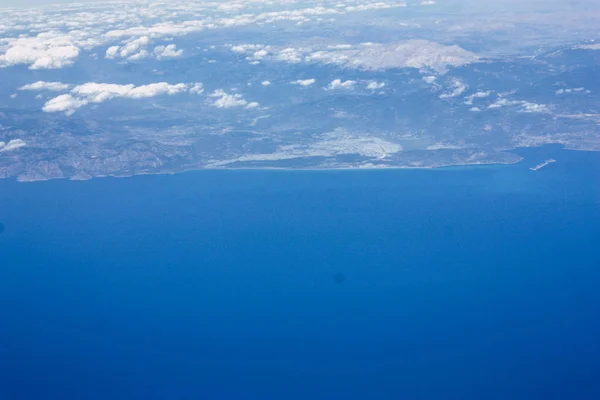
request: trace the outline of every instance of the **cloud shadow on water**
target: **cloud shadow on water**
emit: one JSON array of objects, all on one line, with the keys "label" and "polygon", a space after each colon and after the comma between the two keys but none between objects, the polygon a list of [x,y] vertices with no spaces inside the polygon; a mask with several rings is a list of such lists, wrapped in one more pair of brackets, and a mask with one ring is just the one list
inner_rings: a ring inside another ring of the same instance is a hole
[{"label": "cloud shadow on water", "polygon": [[346,278],[344,274],[340,273],[335,273],[337,274],[334,274],[332,278],[333,278],[334,283],[339,284],[341,284],[345,282]]}]

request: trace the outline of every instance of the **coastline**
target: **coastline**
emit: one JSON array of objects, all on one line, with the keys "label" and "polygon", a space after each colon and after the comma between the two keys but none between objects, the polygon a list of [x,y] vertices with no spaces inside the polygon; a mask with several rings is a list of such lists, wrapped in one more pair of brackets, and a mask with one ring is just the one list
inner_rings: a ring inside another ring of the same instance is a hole
[{"label": "coastline", "polygon": [[80,178],[76,176],[70,177],[66,176],[36,179],[25,179],[19,176],[15,177],[0,178],[0,182],[3,179],[13,179],[21,183],[27,183],[42,182],[54,180],[85,181],[103,178],[132,178],[136,176],[157,175],[173,175],[191,172],[214,171],[267,171],[304,172],[311,171],[320,172],[335,171],[339,172],[360,171],[423,170],[444,170],[487,167],[505,165],[514,165],[522,162],[525,159],[521,158],[514,162],[483,162],[463,164],[453,164],[429,166],[386,166],[382,165],[362,166],[350,167],[352,166],[328,167],[280,167],[272,166],[258,167],[254,166],[244,167],[207,167],[183,169],[174,171],[170,171],[144,172],[120,175],[116,174],[99,175]]},{"label": "coastline", "polygon": [[[419,166],[399,165],[387,165],[367,163],[355,166],[343,165],[338,166],[292,167],[264,166],[237,166],[233,167],[221,166],[201,166],[197,167],[187,166],[178,169],[152,172],[146,171],[134,173],[118,174],[105,174],[92,176],[87,174],[80,176],[65,176],[45,178],[34,178],[19,176],[0,178],[0,180],[12,180],[22,183],[31,183],[55,180],[86,181],[101,178],[131,178],[136,176],[157,175],[173,175],[192,172],[221,171],[269,171],[302,172],[311,171],[320,172],[363,171],[424,170],[451,171],[487,167],[505,166],[523,164],[524,161],[535,163],[533,167],[527,167],[527,169],[535,172],[560,158],[556,153],[568,152],[587,153],[598,153],[593,150],[584,150],[568,148],[562,145],[553,144],[543,146],[521,147],[504,151],[513,153],[518,159],[513,162],[482,162],[430,165]],[[542,155],[536,153],[543,153]]]}]

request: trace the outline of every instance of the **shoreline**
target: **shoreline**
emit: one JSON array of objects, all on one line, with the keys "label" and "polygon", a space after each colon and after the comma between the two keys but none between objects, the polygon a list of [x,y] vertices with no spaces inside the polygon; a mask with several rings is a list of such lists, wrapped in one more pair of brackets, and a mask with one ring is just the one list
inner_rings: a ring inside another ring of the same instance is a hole
[{"label": "shoreline", "polygon": [[23,179],[19,177],[14,177],[0,178],[0,180],[6,179],[8,180],[13,179],[20,183],[28,183],[43,182],[55,180],[84,181],[107,178],[121,179],[132,178],[137,176],[158,175],[173,175],[194,172],[219,171],[223,172],[230,171],[259,171],[306,172],[311,171],[320,172],[381,171],[404,170],[429,170],[427,171],[474,168],[507,165],[515,165],[523,161],[523,156],[518,161],[512,162],[497,162],[481,163],[457,164],[433,166],[380,166],[334,167],[301,167],[297,168],[289,167],[213,167],[192,168],[175,171],[151,172],[143,172],[124,175],[97,175],[84,178],[70,177],[56,177],[37,179]]},{"label": "shoreline", "polygon": [[[500,166],[517,165],[532,157],[522,152],[545,148],[552,145],[545,145],[543,146],[520,147],[503,151],[510,152],[519,157],[518,161],[510,162],[485,162],[462,164],[447,164],[423,166],[379,165],[368,163],[361,166],[319,167],[281,167],[269,166],[227,167],[221,166],[209,167],[205,166],[193,167],[185,167],[181,169],[165,171],[150,172],[146,171],[137,173],[117,174],[111,174],[79,177],[75,176],[67,177],[63,176],[59,177],[41,178],[29,179],[25,177],[13,176],[0,178],[0,181],[5,180],[10,180],[22,183],[26,183],[41,182],[55,180],[86,181],[101,178],[131,178],[136,176],[155,175],[171,175],[194,172],[209,171],[280,171],[291,172],[295,171],[304,172],[309,171],[330,172],[363,171],[419,170],[442,171]],[[535,172],[551,163],[555,162],[554,155],[550,154],[545,154],[546,160],[543,162],[527,169]],[[592,150],[571,149],[565,146],[559,146],[559,151],[594,153],[598,151]]]}]

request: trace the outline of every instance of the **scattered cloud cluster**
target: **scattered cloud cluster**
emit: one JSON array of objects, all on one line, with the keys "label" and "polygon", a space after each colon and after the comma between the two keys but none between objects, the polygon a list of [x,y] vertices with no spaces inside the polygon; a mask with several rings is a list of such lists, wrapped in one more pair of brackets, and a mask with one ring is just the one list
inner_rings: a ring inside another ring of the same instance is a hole
[{"label": "scattered cloud cluster", "polygon": [[587,93],[591,93],[590,90],[587,90],[583,87],[579,87],[577,88],[572,88],[560,89],[556,91],[556,94],[559,95],[572,93],[583,92]]},{"label": "scattered cloud cluster", "polygon": [[[269,0],[253,1],[226,0],[215,2],[196,1],[184,2],[109,2],[100,7],[83,3],[25,10],[3,8],[0,29],[0,66],[27,64],[33,69],[60,68],[72,65],[78,57],[86,51],[101,46],[119,48],[110,50],[108,57],[142,59],[163,52],[159,49],[145,49],[120,57],[120,52],[131,43],[149,38],[153,41],[164,39],[172,39],[209,30],[222,30],[253,26],[263,27],[274,23],[287,23],[288,28],[298,25],[327,23],[353,13],[384,11],[406,7],[434,5],[436,1],[428,0],[407,3],[403,0],[333,0],[329,1],[309,0],[302,1],[290,0],[283,1]],[[476,11],[479,15],[458,13],[448,18],[429,20],[434,23],[443,40],[451,40],[469,33],[500,31],[505,32],[509,29],[518,34],[515,26],[520,22],[535,23],[549,33],[552,28],[559,26],[565,28],[576,26],[578,32],[597,32],[597,7],[592,9],[574,6],[569,8],[569,14],[566,18],[564,13],[550,12],[534,15],[520,12],[517,21],[514,13],[495,13],[490,19],[485,16],[486,7]],[[373,62],[357,61],[361,68],[381,68],[381,65],[397,64],[392,49],[385,48],[383,59]],[[356,51],[355,46],[344,44],[331,45],[319,50],[328,51]],[[590,42],[575,47],[594,50],[600,49],[600,43]],[[340,60],[334,61],[338,55],[324,55],[323,62],[347,64]],[[163,58],[181,56],[181,50],[168,50]],[[254,58],[267,57],[268,50],[256,49]],[[552,29],[558,39],[564,39],[564,29]],[[440,68],[446,61],[442,60],[432,61]],[[554,11],[560,2],[550,2]],[[416,20],[410,22],[419,27],[422,22]],[[532,34],[532,40],[540,40],[536,36]],[[349,57],[350,63],[358,57]],[[594,2],[578,2],[587,5]],[[446,54],[450,59],[456,55]],[[283,60],[285,53],[280,55]]]},{"label": "scattered cloud cluster", "polygon": [[147,46],[151,43],[151,39],[147,36],[143,36],[136,39],[131,40],[120,46],[119,45],[115,45],[108,48],[105,53],[105,58],[110,59],[116,59],[120,58],[135,61],[153,57],[157,59],[174,58],[180,57],[183,53],[183,50],[177,50],[176,44],[170,44],[166,46],[162,45],[154,47],[153,51],[148,50]]},{"label": "scattered cloud cluster", "polygon": [[452,91],[447,93],[444,93],[439,96],[440,99],[445,99],[457,97],[461,95],[465,92],[468,87],[465,83],[458,79],[452,79],[451,82],[451,87]]},{"label": "scattered cloud cluster", "polygon": [[47,101],[43,107],[43,112],[64,112],[68,115],[72,114],[79,108],[92,103],[101,103],[110,99],[119,98],[139,99],[153,97],[161,95],[172,95],[184,92],[197,93],[201,93],[203,89],[201,83],[186,84],[182,83],[176,84],[169,84],[165,82],[154,83],[146,85],[136,86],[132,84],[119,85],[121,84],[97,83],[91,82],[73,87],[69,93],[60,95]]},{"label": "scattered cloud cluster", "polygon": [[108,59],[125,58],[133,60],[137,60],[145,58],[149,55],[145,48],[150,42],[150,38],[147,36],[143,36],[136,39],[130,40],[129,42],[122,46],[115,45],[110,47],[106,50],[105,57]]},{"label": "scattered cloud cluster", "polygon": [[546,105],[542,104],[538,104],[524,101],[522,101],[520,105],[522,106],[522,110],[523,112],[532,113],[548,113],[550,112],[550,108]]},{"label": "scattered cloud cluster", "polygon": [[[201,82],[170,84],[165,82],[153,83],[145,85],[100,83],[91,82],[73,86],[59,82],[51,82],[39,81],[34,83],[22,86],[19,90],[32,90],[69,91],[69,92],[55,97],[47,101],[43,107],[43,112],[63,112],[67,115],[71,115],[79,108],[92,103],[99,103],[116,98],[141,99],[164,95],[173,95],[186,92],[192,94],[201,94],[205,91]],[[258,107],[259,103],[246,101],[241,94],[228,94],[222,89],[217,89],[209,94],[208,103],[214,107],[221,108],[243,107],[249,109]]]},{"label": "scattered cloud cluster", "polygon": [[364,43],[357,45],[337,45],[302,47],[298,48],[288,47],[277,49],[272,46],[256,44],[246,44],[231,46],[231,50],[239,54],[246,54],[248,60],[265,59],[290,63],[309,63],[332,64],[348,68],[368,70],[384,70],[396,68],[413,68],[429,70],[444,74],[449,68],[465,65],[480,60],[479,56],[456,45],[446,46],[435,42],[424,40],[410,40],[405,42],[388,44]]},{"label": "scattered cloud cluster", "polygon": [[505,98],[500,98],[493,103],[488,106],[487,109],[498,109],[504,107],[516,106],[520,107],[520,112],[533,113],[546,113],[550,112],[550,108],[547,105],[534,103],[520,100],[509,100]]},{"label": "scattered cloud cluster", "polygon": [[220,108],[224,108],[243,107],[247,109],[255,108],[259,106],[259,103],[255,102],[249,102],[244,99],[242,95],[237,93],[233,94],[228,94],[222,89],[217,89],[208,95],[209,97],[209,104],[215,107]]},{"label": "scattered cloud cluster", "polygon": [[[300,23],[306,23],[313,20],[319,21],[328,16],[338,16],[354,12],[402,7],[406,7],[406,3],[402,1],[392,1],[384,2],[371,0],[366,2],[356,1],[357,5],[345,5],[341,7],[327,7],[317,2],[313,2],[314,6],[302,8],[282,9],[289,5],[297,6],[296,2],[277,2],[273,1],[259,2],[255,9],[256,13],[249,12],[239,13],[239,9],[253,4],[240,5],[217,3],[201,3],[200,8],[196,13],[189,12],[193,15],[204,14],[205,18],[183,20],[177,19],[173,21],[163,21],[147,26],[139,26],[114,29],[105,34],[113,38],[138,36],[142,34],[149,34],[156,37],[169,36],[180,36],[208,29],[220,29],[251,25],[262,25],[285,21]],[[225,11],[230,14],[221,16],[216,13],[211,15],[210,11]],[[264,11],[266,6],[271,6],[274,10]],[[209,10],[217,4],[217,10]]]},{"label": "scattered cloud cluster", "polygon": [[72,65],[83,51],[118,41],[123,43],[108,47],[105,58],[116,59],[140,60],[149,57],[165,58],[181,56],[182,52],[172,45],[154,47],[154,52],[145,47],[153,40],[181,36],[206,30],[229,29],[242,26],[271,24],[283,21],[297,23],[320,22],[323,18],[371,10],[380,10],[406,6],[405,1],[365,1],[353,0],[328,6],[316,1],[296,2],[280,2],[268,0],[258,3],[243,3],[234,0],[228,3],[218,2],[188,2],[184,4],[168,3],[152,4],[144,2],[108,4],[104,7],[98,8],[83,4],[65,5],[56,8],[51,12],[42,9],[23,12],[12,10],[3,11],[3,20],[0,26],[0,34],[13,33],[10,37],[0,38],[0,68],[26,63],[32,69],[56,69]]}]

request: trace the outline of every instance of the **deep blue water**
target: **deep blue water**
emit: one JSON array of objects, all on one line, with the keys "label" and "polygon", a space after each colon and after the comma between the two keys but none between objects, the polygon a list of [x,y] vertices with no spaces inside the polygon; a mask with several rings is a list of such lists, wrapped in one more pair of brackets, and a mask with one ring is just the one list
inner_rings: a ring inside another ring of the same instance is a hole
[{"label": "deep blue water", "polygon": [[[579,399],[600,399],[600,154],[563,151],[555,147],[523,151],[528,160],[518,165],[421,171],[260,171],[196,172],[167,176],[141,176],[124,179],[98,179],[82,182],[54,181],[25,184],[4,180],[0,186],[0,330],[0,399]],[[535,173],[526,168],[551,155],[559,161]]]}]

